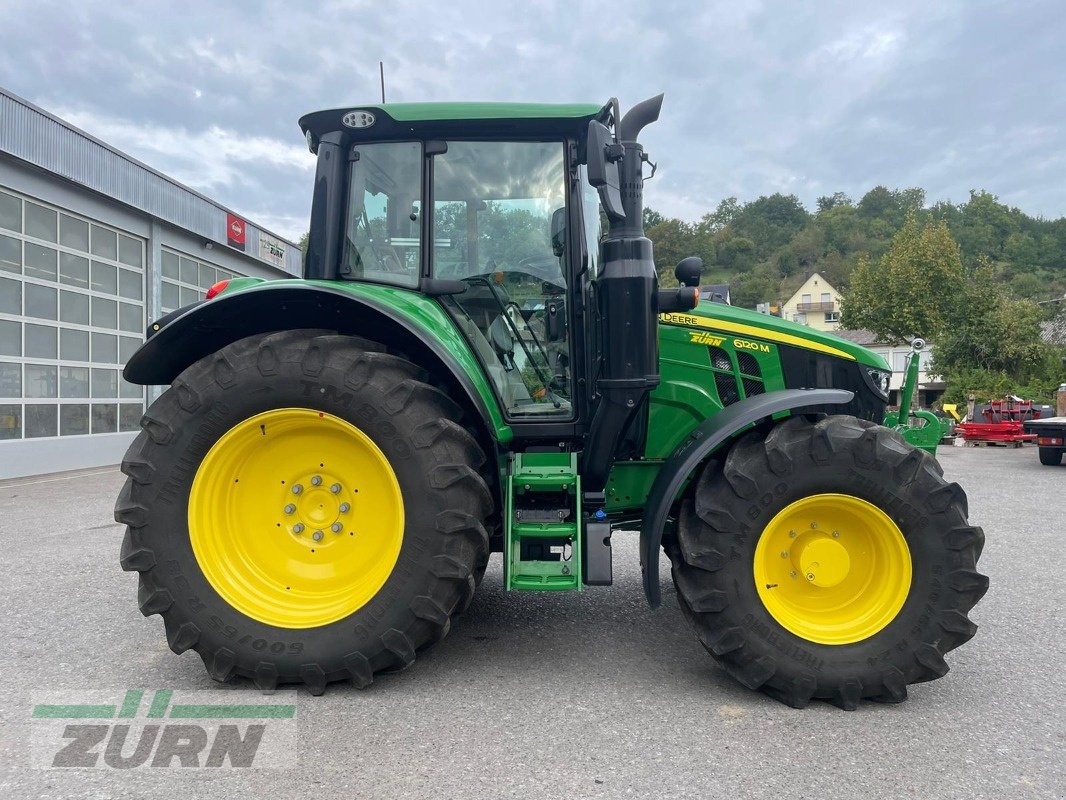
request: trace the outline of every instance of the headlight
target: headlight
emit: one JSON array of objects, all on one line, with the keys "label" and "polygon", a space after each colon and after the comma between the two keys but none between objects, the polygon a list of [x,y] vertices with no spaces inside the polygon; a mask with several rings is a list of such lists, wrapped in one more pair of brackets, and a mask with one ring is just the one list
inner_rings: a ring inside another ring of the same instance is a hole
[{"label": "headlight", "polygon": [[889,389],[891,372],[873,367],[862,367],[863,373],[869,386],[880,396],[886,400],[889,398]]}]

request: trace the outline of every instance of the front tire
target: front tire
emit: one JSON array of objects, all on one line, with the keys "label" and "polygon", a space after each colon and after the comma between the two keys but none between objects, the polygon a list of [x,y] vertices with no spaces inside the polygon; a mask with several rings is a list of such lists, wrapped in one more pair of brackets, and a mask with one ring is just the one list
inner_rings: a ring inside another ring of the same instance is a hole
[{"label": "front tire", "polygon": [[959,485],[945,482],[936,460],[888,429],[852,417],[832,416],[814,423],[796,416],[778,424],[768,434],[750,433],[701,472],[693,495],[682,503],[676,539],[667,544],[681,609],[707,650],[740,682],[800,709],[819,697],[851,711],[863,698],[898,703],[906,698],[908,684],[940,678],[949,670],[943,655],[973,637],[976,627],[966,614],[987,590],[988,579],[975,570],[984,539],[981,529],[968,524],[966,498]]},{"label": "front tire", "polygon": [[346,679],[363,688],[376,672],[409,667],[418,651],[440,640],[469,602],[490,545],[484,523],[494,508],[491,493],[479,469],[486,458],[473,437],[457,423],[461,411],[445,394],[427,383],[424,371],[373,342],[315,331],[291,331],[244,338],[189,367],[148,410],[121,467],[128,479],[116,504],[116,520],[127,525],[120,558],[123,569],[138,572],[141,613],[162,615],[170,648],[177,653],[196,649],[213,679],[224,681],[240,674],[267,690],[279,684],[304,683],[312,693],[321,693],[328,682]]}]

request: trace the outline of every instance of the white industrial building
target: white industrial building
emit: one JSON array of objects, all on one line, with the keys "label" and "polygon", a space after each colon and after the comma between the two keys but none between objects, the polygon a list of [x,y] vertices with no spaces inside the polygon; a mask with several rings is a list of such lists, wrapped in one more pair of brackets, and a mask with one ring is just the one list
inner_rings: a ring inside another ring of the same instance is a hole
[{"label": "white industrial building", "polygon": [[118,463],[135,434],[145,405],[157,392],[123,382],[120,369],[143,340],[146,323],[199,298],[214,282],[231,276],[290,277],[300,274],[300,248],[18,97],[0,88],[0,479]]}]

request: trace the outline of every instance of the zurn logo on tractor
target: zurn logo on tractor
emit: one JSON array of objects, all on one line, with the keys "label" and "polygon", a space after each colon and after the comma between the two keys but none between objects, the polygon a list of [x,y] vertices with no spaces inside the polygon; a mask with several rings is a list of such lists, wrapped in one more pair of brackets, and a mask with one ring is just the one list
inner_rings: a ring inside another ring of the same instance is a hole
[{"label": "zurn logo on tractor", "polygon": [[451,630],[497,557],[507,591],[592,591],[613,581],[613,537],[638,528],[642,579],[627,588],[661,605],[660,558],[669,557],[679,610],[711,655],[744,684],[799,708],[818,698],[852,710],[864,700],[903,701],[908,685],[941,677],[949,670],[943,657],[977,631],[967,615],[988,586],[976,566],[985,535],[969,522],[963,490],[945,480],[934,458],[884,426],[890,366],[877,354],[825,332],[700,297],[701,259],[686,257],[674,269],[680,286],[663,289],[643,223],[642,184],[654,174],[640,138],[660,114],[661,94],[621,113],[619,104],[407,103],[329,109],[299,120],[317,164],[307,250],[301,280],[240,279],[212,286],[204,301],[157,319],[123,372],[131,384],[170,386],[149,409],[121,467],[128,479],[116,502],[116,519],[126,526],[120,565],[138,576],[137,598],[144,615],[161,615],[172,651],[195,650],[218,682],[241,676],[263,689],[297,683],[320,695],[335,680],[366,688],[380,672],[402,670]]},{"label": "zurn logo on tractor", "polygon": [[702,331],[690,331],[690,341],[697,344],[708,345],[717,347],[723,343],[724,337],[718,336]]},{"label": "zurn logo on tractor", "polygon": [[224,691],[160,691],[128,690],[122,695],[109,691],[90,691],[34,693],[31,717],[32,765],[39,768],[166,769],[215,769],[290,768],[296,766],[297,728],[295,691],[277,692],[268,701],[258,696],[239,695]]}]

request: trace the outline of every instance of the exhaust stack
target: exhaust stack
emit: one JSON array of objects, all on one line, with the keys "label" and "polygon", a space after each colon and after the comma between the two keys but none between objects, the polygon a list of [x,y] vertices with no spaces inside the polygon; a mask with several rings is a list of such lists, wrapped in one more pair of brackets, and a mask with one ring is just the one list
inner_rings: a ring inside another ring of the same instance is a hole
[{"label": "exhaust stack", "polygon": [[643,164],[647,157],[637,137],[645,127],[659,118],[663,94],[635,105],[619,122],[616,118],[614,142],[607,141],[605,127],[596,121],[590,123],[588,156],[590,181],[598,188],[609,220],[609,230],[601,245],[601,271],[595,282],[596,316],[602,344],[600,372],[594,388],[599,398],[588,435],[581,470],[584,491],[593,506],[603,492],[618,445],[651,390],[659,384],[658,331],[658,283],[651,242],[643,233]]}]

